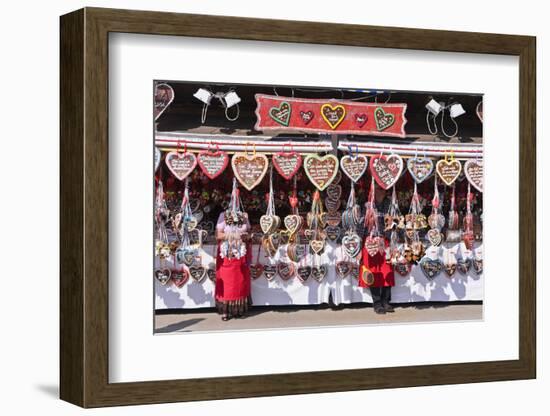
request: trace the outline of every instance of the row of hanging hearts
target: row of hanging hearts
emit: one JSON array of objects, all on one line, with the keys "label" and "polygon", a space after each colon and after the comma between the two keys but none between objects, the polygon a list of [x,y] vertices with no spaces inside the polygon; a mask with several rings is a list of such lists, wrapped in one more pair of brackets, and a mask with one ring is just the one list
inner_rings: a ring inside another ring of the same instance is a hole
[{"label": "row of hanging hearts", "polygon": [[[318,190],[323,191],[334,181],[339,167],[354,182],[358,182],[368,168],[379,186],[385,189],[389,189],[399,180],[405,165],[402,157],[396,154],[372,156],[369,163],[368,157],[357,153],[343,156],[339,161],[336,156],[329,154],[322,156],[315,154],[307,154],[304,158],[296,151],[274,153],[272,157],[273,166],[283,178],[290,180],[303,165],[305,173],[311,182]],[[419,183],[430,177],[434,170],[442,181],[449,186],[457,180],[464,169],[464,173],[469,182],[479,191],[483,192],[483,161],[479,159],[469,159],[463,164],[457,159],[447,156],[436,163],[430,158],[416,156],[408,159],[406,166],[414,180]],[[214,179],[223,173],[229,163],[229,157],[226,152],[216,149],[211,149],[195,154],[191,152],[177,150],[166,153],[165,163],[173,175],[180,180],[184,180],[198,165],[208,178]],[[268,171],[269,161],[266,154],[254,152],[236,152],[231,159],[233,173],[243,187],[252,191],[262,180]],[[161,158],[160,152],[157,148],[156,160],[157,168]]]},{"label": "row of hanging hearts", "polygon": [[212,267],[207,268],[201,265],[194,265],[186,268],[171,268],[163,267],[159,268],[154,271],[154,276],[161,285],[166,285],[170,282],[179,288],[183,287],[188,282],[190,278],[197,283],[202,283],[207,278],[212,281],[215,281],[216,277],[216,270]]}]

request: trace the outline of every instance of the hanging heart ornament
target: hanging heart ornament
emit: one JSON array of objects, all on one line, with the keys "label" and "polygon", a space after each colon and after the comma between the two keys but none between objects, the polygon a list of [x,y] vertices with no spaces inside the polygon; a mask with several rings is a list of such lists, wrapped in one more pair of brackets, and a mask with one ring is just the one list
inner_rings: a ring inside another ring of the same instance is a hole
[{"label": "hanging heart ornament", "polygon": [[154,275],[157,280],[160,284],[164,285],[170,280],[171,276],[171,271],[168,269],[159,269],[155,270]]},{"label": "hanging heart ornament", "polygon": [[311,276],[312,270],[311,266],[299,266],[297,270],[297,275],[299,279],[302,283],[306,282],[309,278]]},{"label": "hanging heart ornament", "polygon": [[156,146],[154,149],[154,169],[155,173],[157,171],[160,164],[161,158],[161,152]]},{"label": "hanging heart ornament", "polygon": [[296,271],[295,267],[293,263],[281,262],[277,264],[277,271],[280,277],[285,281],[286,281],[294,277]]},{"label": "hanging heart ornament", "polygon": [[255,263],[257,264],[252,264],[250,267],[250,275],[253,280],[255,280],[257,279],[263,274],[264,270],[264,266],[260,263]]},{"label": "hanging heart ornament", "polygon": [[281,152],[275,153],[272,157],[272,161],[273,165],[277,171],[281,176],[287,180],[290,180],[297,172],[301,166],[302,162],[302,158],[300,154],[296,152]]},{"label": "hanging heart ornament", "polygon": [[338,173],[338,159],[333,155],[329,154],[321,157],[315,154],[309,154],[305,157],[304,164],[304,169],[309,179],[316,188],[321,191],[325,190],[332,182]]},{"label": "hanging heart ornament", "polygon": [[185,284],[189,279],[189,274],[187,270],[183,269],[179,270],[172,271],[172,276],[171,278],[175,286],[179,288],[183,287]]},{"label": "hanging heart ornament", "polygon": [[199,283],[206,277],[206,269],[201,265],[197,265],[199,266],[193,266],[189,267],[189,273],[192,279]]},{"label": "hanging heart ornament", "polygon": [[342,239],[342,246],[345,254],[349,257],[355,258],[361,251],[361,238],[357,234],[354,233],[345,235]]},{"label": "hanging heart ornament", "polygon": [[370,164],[370,171],[375,180],[380,187],[386,190],[392,187],[398,180],[401,174],[403,167],[403,160],[398,154],[392,154],[388,156],[382,155],[371,157]]},{"label": "hanging heart ornament", "polygon": [[426,237],[432,246],[438,246],[441,244],[443,236],[439,230],[437,229],[431,229],[426,233]]},{"label": "hanging heart ornament", "polygon": [[359,179],[363,176],[368,166],[368,158],[363,155],[356,155],[352,156],[350,155],[346,155],[341,158],[340,162],[340,166],[342,170],[353,182],[357,183]]},{"label": "hanging heart ornament", "polygon": [[336,275],[341,278],[346,278],[350,273],[352,269],[352,263],[347,261],[337,261],[335,267],[336,271]]},{"label": "hanging heart ornament", "polygon": [[237,179],[246,189],[250,191],[260,183],[267,172],[269,163],[267,158],[264,154],[256,153],[251,155],[246,153],[235,153],[232,158],[231,163],[234,174]]},{"label": "hanging heart ornament", "polygon": [[182,152],[172,151],[167,154],[165,158],[165,162],[167,166],[171,172],[178,180],[183,181],[193,170],[197,164],[196,156],[192,153],[188,152]]},{"label": "hanging heart ornament", "polygon": [[462,166],[460,162],[456,159],[449,160],[445,159],[437,161],[436,167],[436,171],[441,180],[448,186],[452,185],[460,175],[462,170]]},{"label": "hanging heart ornament", "polygon": [[324,240],[320,240],[314,239],[309,242],[309,244],[312,250],[315,254],[319,254],[324,248],[325,244]]},{"label": "hanging heart ornament", "polygon": [[428,158],[419,157],[409,158],[407,164],[407,168],[409,172],[415,181],[415,182],[419,184],[432,174],[434,168],[434,164],[432,160]]},{"label": "hanging heart ornament", "polygon": [[423,257],[419,264],[420,264],[422,270],[426,277],[430,280],[434,278],[439,274],[443,267],[442,262],[438,259],[435,260],[428,257]]},{"label": "hanging heart ornament", "polygon": [[278,228],[280,224],[280,219],[281,218],[276,215],[262,215],[260,218],[260,229],[261,227],[263,233],[266,234],[270,234],[276,231]]},{"label": "hanging heart ornament", "polygon": [[378,131],[382,131],[390,127],[394,124],[395,120],[395,115],[388,113],[386,113],[382,107],[377,107],[374,112],[376,126]]},{"label": "hanging heart ornament", "polygon": [[320,266],[313,266],[311,269],[311,275],[317,282],[321,282],[323,280],[327,273],[327,268],[324,264]]},{"label": "hanging heart ornament", "polygon": [[220,175],[226,168],[229,162],[229,158],[226,152],[220,151],[209,151],[202,151],[198,154],[197,159],[198,164],[201,169],[206,176],[210,179],[214,179]]},{"label": "hanging heart ornament", "polygon": [[376,237],[368,236],[365,240],[364,246],[367,251],[368,255],[372,257],[379,253],[380,249],[380,242],[379,237]]},{"label": "hanging heart ornament", "polygon": [[483,160],[471,159],[465,162],[464,169],[465,175],[471,185],[477,189],[478,191],[483,192]]},{"label": "hanging heart ornament", "polygon": [[286,228],[290,234],[294,234],[301,228],[303,220],[301,216],[299,215],[287,215],[284,219],[284,224]]}]

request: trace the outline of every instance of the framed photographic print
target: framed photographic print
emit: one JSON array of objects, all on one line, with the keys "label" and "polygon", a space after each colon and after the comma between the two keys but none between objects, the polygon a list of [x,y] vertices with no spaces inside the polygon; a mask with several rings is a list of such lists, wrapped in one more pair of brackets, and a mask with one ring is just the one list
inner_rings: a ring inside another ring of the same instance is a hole
[{"label": "framed photographic print", "polygon": [[61,399],[86,407],[91,407],[522,379],[536,377],[535,275],[535,37],[88,8],[61,17]]}]

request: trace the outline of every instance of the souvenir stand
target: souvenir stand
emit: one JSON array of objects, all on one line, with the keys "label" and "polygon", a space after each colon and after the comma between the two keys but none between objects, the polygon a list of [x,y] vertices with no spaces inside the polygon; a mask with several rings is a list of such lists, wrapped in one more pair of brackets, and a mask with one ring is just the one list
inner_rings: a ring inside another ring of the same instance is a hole
[{"label": "souvenir stand", "polygon": [[[241,203],[248,214],[252,229],[250,272],[253,305],[308,305],[332,302],[338,304],[372,301],[369,290],[358,286],[361,247],[365,247],[369,253],[380,251],[383,236],[390,242],[384,254],[394,268],[396,284],[392,291],[392,303],[483,300],[482,233],[483,148],[480,139],[457,140],[453,135],[445,142],[433,135],[408,133],[407,118],[421,117],[411,113],[411,102],[425,97],[382,103],[345,99],[284,96],[258,93],[252,89],[247,107],[246,97],[239,110],[242,128],[231,132],[202,123],[190,129],[157,128],[155,134],[155,310],[214,307],[216,242],[215,227],[218,214],[225,209],[234,177],[239,185]],[[373,222],[367,207],[378,187],[386,190],[386,205]],[[170,93],[163,109],[155,114],[158,120],[179,93],[165,83],[157,85]],[[204,105],[200,118],[205,121],[208,105]],[[478,124],[483,118],[478,111]],[[172,121],[178,112],[173,110]]]}]

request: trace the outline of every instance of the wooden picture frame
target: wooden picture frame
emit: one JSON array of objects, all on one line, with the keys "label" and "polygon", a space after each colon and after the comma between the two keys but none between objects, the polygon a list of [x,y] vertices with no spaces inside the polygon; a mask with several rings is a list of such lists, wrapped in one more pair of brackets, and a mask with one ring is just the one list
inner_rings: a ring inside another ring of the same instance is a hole
[{"label": "wooden picture frame", "polygon": [[[536,107],[536,41],[534,37],[523,36],[274,20],[91,8],[85,8],[60,17],[61,106],[60,233],[60,398],[83,407],[92,407],[327,392],[536,378],[536,151],[535,147]],[[108,36],[110,32],[305,43],[507,55],[518,56],[520,69],[519,92],[519,159],[520,165],[519,250],[519,360],[514,360],[297,373],[126,383],[109,383],[108,374],[108,58]]]}]

